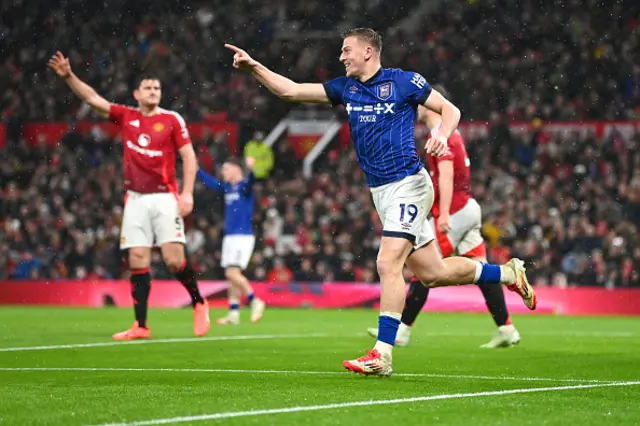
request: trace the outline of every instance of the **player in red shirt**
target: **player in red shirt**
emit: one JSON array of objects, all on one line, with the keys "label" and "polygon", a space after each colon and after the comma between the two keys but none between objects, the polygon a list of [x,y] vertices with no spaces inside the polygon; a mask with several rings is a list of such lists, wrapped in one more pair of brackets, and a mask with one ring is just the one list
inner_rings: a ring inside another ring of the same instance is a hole
[{"label": "player in red shirt", "polygon": [[[113,335],[114,340],[146,339],[150,337],[150,330],[147,323],[147,311],[151,280],[150,269],[151,247],[160,246],[164,262],[188,291],[194,308],[194,333],[198,336],[206,335],[210,327],[209,308],[199,291],[194,271],[184,254],[185,235],[183,218],[193,210],[193,192],[197,165],[196,158],[185,122],[178,113],[160,108],[161,92],[160,80],[152,76],[143,76],[133,94],[138,103],[138,109],[110,103],[99,95],[72,72],[69,61],[58,51],[48,62],[48,66],[63,79],[75,94],[97,112],[120,126],[123,139],[125,204],[121,233],[120,249],[128,249],[132,293],[136,321],[130,329]],[[183,190],[179,193],[176,177],[176,158],[179,154],[183,164]]]},{"label": "player in red shirt", "polygon": [[[431,212],[430,224],[435,230],[439,250],[444,258],[456,254],[483,262],[487,262],[485,244],[480,231],[482,223],[480,206],[472,197],[470,191],[470,162],[462,135],[456,130],[448,140],[448,152],[440,157],[428,155],[427,162],[434,187],[434,201]],[[491,341],[480,347],[487,348],[508,347],[517,344],[520,339],[520,335],[511,322],[506,305],[502,288],[498,286],[478,284],[484,296],[488,308],[498,328]],[[427,300],[429,290],[415,276],[411,282],[396,340],[396,346],[405,346],[409,343],[411,327]],[[418,120],[424,122],[431,131],[440,125],[441,117],[436,113],[420,107],[418,111]],[[434,89],[450,99],[444,87],[435,84]],[[377,329],[368,329],[369,333],[373,335],[377,334]]]}]

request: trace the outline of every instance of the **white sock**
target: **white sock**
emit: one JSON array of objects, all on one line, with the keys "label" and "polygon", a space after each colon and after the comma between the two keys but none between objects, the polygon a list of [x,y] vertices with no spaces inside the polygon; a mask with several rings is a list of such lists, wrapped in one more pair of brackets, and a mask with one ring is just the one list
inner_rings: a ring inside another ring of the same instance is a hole
[{"label": "white sock", "polygon": [[516,277],[515,273],[512,268],[508,267],[505,265],[501,265],[500,268],[501,273],[500,278],[500,282],[503,284],[509,285],[515,283],[516,281]]},{"label": "white sock", "polygon": [[407,325],[403,323],[400,323],[397,335],[399,336],[397,337],[405,337],[409,335],[411,330],[411,326]]},{"label": "white sock", "polygon": [[391,356],[392,354],[393,346],[387,343],[378,340],[375,345],[374,348],[376,350],[382,355],[386,355]]},{"label": "white sock", "polygon": [[483,267],[481,262],[476,262],[476,270],[474,279],[474,283],[477,283],[480,278],[482,271]]},{"label": "white sock", "polygon": [[399,321],[401,320],[402,314],[388,311],[383,311],[385,312],[380,312],[379,316],[385,316],[393,318],[398,320]]}]

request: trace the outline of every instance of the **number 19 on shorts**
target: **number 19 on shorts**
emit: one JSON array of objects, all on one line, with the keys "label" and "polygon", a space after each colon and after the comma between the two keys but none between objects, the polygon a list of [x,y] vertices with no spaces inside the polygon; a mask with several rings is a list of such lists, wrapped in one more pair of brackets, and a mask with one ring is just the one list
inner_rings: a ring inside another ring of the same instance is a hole
[{"label": "number 19 on shorts", "polygon": [[403,203],[399,205],[400,207],[400,222],[403,223],[405,222],[405,218],[408,218],[408,223],[413,223],[418,215],[418,207],[414,204],[407,204]]}]

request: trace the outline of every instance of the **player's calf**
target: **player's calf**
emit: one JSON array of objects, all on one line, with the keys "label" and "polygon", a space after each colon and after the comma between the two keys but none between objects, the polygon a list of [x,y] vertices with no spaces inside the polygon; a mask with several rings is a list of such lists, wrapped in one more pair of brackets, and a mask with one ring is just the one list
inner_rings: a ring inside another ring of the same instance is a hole
[{"label": "player's calf", "polygon": [[209,308],[207,303],[202,296],[199,290],[194,270],[184,255],[184,246],[180,243],[173,242],[164,244],[161,248],[164,261],[177,280],[183,285],[188,292],[191,298],[191,303],[194,309],[194,333],[198,336],[202,336],[206,334],[210,328]]},{"label": "player's calf", "polygon": [[402,272],[404,262],[411,249],[411,243],[405,239],[386,236],[383,236],[377,261],[377,267],[381,283],[380,313],[378,324],[377,340],[373,350],[367,352],[367,355],[351,360],[344,360],[343,365],[347,370],[366,375],[390,376],[392,372],[392,350],[395,343],[400,321],[404,299],[405,285]]},{"label": "player's calf", "polygon": [[131,293],[134,304],[135,323],[130,329],[113,335],[114,340],[129,340],[143,338],[150,338],[150,332],[147,325],[148,299],[150,291],[151,277],[149,265],[150,259],[150,248],[146,247],[132,247],[128,249],[128,259],[130,270]]},{"label": "player's calf", "polygon": [[529,309],[535,309],[537,302],[535,292],[528,282],[522,260],[512,258],[506,265],[494,265],[476,261],[462,257],[451,257],[443,260],[432,241],[413,253],[407,260],[407,265],[426,287],[450,286],[468,284],[503,284],[512,291],[518,292]]},{"label": "player's calf", "polygon": [[167,243],[162,246],[163,259],[169,270],[173,273],[175,277],[186,289],[191,297],[191,302],[194,307],[199,303],[204,303],[204,300],[199,291],[194,271],[184,254],[184,247],[179,243]]}]

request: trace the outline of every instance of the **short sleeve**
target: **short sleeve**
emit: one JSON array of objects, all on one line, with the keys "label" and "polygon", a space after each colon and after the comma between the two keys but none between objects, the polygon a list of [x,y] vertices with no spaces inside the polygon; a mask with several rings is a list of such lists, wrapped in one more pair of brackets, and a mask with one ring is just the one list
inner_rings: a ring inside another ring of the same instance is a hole
[{"label": "short sleeve", "polygon": [[448,147],[447,150],[445,154],[439,157],[435,157],[435,159],[436,163],[440,163],[446,161],[454,161],[454,156],[452,152]]},{"label": "short sleeve", "polygon": [[344,100],[343,95],[347,81],[347,77],[338,77],[327,82],[323,83],[324,88],[328,98],[333,106],[342,105],[344,104]]},{"label": "short sleeve", "polygon": [[117,104],[110,104],[108,120],[113,122],[119,124],[123,121],[126,113],[131,109],[125,106]]},{"label": "short sleeve", "polygon": [[171,114],[175,117],[176,123],[174,123],[172,135],[176,148],[179,149],[186,145],[191,144],[191,141],[188,129],[186,123],[184,119],[181,115],[177,113]]},{"label": "short sleeve", "polygon": [[396,80],[400,90],[404,97],[407,103],[414,105],[424,105],[430,94],[431,94],[432,88],[423,76],[416,72],[400,71],[400,75]]}]

